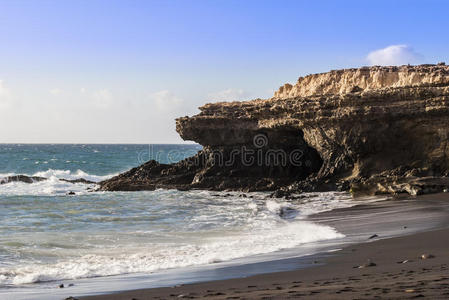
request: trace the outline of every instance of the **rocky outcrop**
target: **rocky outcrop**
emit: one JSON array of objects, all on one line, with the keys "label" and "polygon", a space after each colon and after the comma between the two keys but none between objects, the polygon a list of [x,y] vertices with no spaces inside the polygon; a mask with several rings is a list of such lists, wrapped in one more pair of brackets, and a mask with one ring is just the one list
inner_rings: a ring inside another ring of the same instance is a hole
[{"label": "rocky outcrop", "polygon": [[[18,175],[11,175],[13,176],[9,176],[1,178],[0,179],[0,184],[5,184],[13,182],[21,182],[30,184],[43,181],[48,180],[48,178],[36,176]],[[96,183],[82,178],[79,179],[75,179],[71,180],[67,179],[58,179],[61,181],[72,183],[94,184]]]},{"label": "rocky outcrop", "polygon": [[271,99],[235,102],[205,104],[197,116],[177,118],[176,129],[183,139],[195,141],[205,147],[197,156],[172,165],[161,165],[153,161],[102,183],[101,188],[107,190],[151,189],[161,187],[249,190],[272,190],[295,191],[340,189],[363,193],[396,193],[405,192],[416,194],[443,190],[449,188],[449,68],[445,64],[393,67],[376,67],[342,70],[301,77],[296,85],[284,85]]},{"label": "rocky outcrop", "polygon": [[97,183],[89,180],[87,180],[83,178],[79,178],[80,179],[60,179],[58,180],[62,181],[75,184],[75,183],[90,184],[95,184]]},{"label": "rocky outcrop", "polygon": [[11,175],[13,176],[9,176],[1,178],[0,179],[0,184],[6,184],[12,182],[18,182],[29,183],[29,184],[42,181],[47,180],[47,178],[35,176],[17,175]]}]

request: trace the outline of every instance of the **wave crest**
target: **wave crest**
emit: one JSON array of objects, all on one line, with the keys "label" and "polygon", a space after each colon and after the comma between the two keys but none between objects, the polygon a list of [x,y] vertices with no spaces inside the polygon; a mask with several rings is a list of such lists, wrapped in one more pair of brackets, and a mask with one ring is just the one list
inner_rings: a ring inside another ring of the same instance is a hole
[{"label": "wave crest", "polygon": [[[0,185],[0,195],[33,195],[37,196],[42,195],[48,196],[49,195],[60,195],[66,194],[69,192],[81,193],[86,192],[87,188],[93,186],[80,183],[72,183],[61,180],[69,180],[85,179],[85,180],[97,183],[115,176],[117,174],[106,175],[102,176],[89,174],[79,169],[76,171],[47,169],[49,170],[37,172],[33,174],[22,174],[31,177],[40,177],[47,178],[47,180],[40,181],[32,183],[18,182],[11,182]],[[0,179],[12,176],[20,175],[21,174],[10,173],[6,174],[0,174]]]}]

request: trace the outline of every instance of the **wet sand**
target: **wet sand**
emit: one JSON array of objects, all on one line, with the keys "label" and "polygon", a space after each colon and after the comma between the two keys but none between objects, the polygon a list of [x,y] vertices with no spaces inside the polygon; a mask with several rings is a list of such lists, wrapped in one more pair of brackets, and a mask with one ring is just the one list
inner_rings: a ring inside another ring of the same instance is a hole
[{"label": "wet sand", "polygon": [[[309,299],[410,299],[414,298],[443,299],[449,299],[449,230],[446,223],[442,223],[439,230],[428,231],[400,237],[378,240],[374,238],[367,243],[350,245],[330,256],[324,257],[319,261],[310,261],[316,265],[309,268],[291,271],[264,274],[243,278],[223,280],[161,288],[143,289],[96,296],[80,297],[79,299],[107,300],[122,299],[177,299],[181,298],[194,299],[200,298],[217,299],[294,299],[302,298]],[[423,196],[423,201],[431,201],[436,198],[449,201],[449,194]],[[421,259],[423,254],[431,254],[431,258]],[[310,256],[310,260],[318,258]]]}]

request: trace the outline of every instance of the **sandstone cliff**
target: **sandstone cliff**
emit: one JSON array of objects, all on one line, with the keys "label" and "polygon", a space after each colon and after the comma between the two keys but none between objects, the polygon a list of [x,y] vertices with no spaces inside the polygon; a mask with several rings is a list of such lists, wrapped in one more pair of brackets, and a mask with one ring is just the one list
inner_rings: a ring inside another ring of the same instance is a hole
[{"label": "sandstone cliff", "polygon": [[449,188],[449,66],[431,65],[392,67],[375,67],[334,71],[299,78],[296,85],[283,85],[271,99],[240,102],[205,104],[197,116],[176,119],[177,130],[183,139],[195,141],[204,146],[203,150],[194,157],[172,165],[162,165],[152,162],[102,183],[102,189],[109,190],[149,189],[159,187],[224,189],[245,190],[280,190],[285,192],[311,190],[341,189],[364,193],[397,193],[406,192],[412,194],[440,191]]},{"label": "sandstone cliff", "polygon": [[405,66],[397,67],[366,67],[355,69],[334,70],[327,73],[315,74],[304,77],[300,77],[295,85],[287,84],[283,86],[275,93],[274,98],[280,99],[284,99],[296,97],[306,97],[315,95],[340,94],[345,94],[361,90],[366,91],[380,89],[387,87],[395,88],[402,87],[445,85],[449,83],[449,76],[447,67],[442,64],[438,65]]}]

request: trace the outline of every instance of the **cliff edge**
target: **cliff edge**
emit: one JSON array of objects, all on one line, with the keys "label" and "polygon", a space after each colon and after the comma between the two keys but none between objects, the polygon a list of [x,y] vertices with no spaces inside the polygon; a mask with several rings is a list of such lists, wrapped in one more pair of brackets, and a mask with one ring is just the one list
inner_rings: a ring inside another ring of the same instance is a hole
[{"label": "cliff edge", "polygon": [[277,190],[279,195],[291,192],[325,190],[350,190],[355,193],[373,194],[406,192],[413,195],[448,190],[449,183],[449,67],[443,64],[431,65],[391,67],[367,67],[334,71],[299,78],[295,85],[286,84],[279,89],[270,100],[257,99],[252,101],[212,103],[200,107],[201,113],[192,117],[183,117],[176,120],[176,129],[183,139],[197,142],[205,147],[195,156],[171,165],[162,165],[153,161],[101,183],[101,190],[130,190],[151,189],[160,187],[185,189],[194,188],[222,190]]}]

